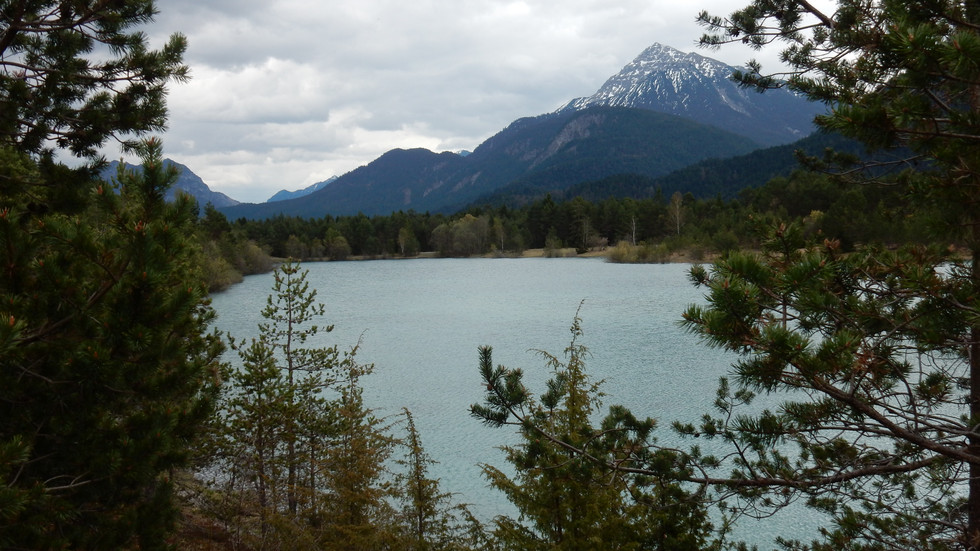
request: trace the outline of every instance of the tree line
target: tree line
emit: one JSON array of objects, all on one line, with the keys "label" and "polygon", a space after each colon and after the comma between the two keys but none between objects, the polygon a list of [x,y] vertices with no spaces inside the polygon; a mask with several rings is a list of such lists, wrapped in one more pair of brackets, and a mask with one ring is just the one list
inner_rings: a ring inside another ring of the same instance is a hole
[{"label": "tree line", "polygon": [[201,219],[202,234],[214,255],[229,259],[228,265],[242,273],[253,273],[269,266],[268,262],[248,262],[262,251],[270,256],[305,260],[410,257],[429,251],[443,256],[518,255],[527,249],[544,249],[554,254],[567,247],[581,253],[610,248],[613,261],[664,261],[674,252],[685,250],[696,260],[710,254],[760,246],[759,222],[776,219],[801,222],[811,233],[839,239],[846,251],[861,243],[884,242],[892,244],[928,241],[930,229],[922,217],[915,217],[906,197],[910,188],[897,178],[887,186],[851,186],[834,174],[801,169],[786,177],[777,177],[757,187],[746,187],[736,199],[702,198],[676,192],[668,199],[657,193],[648,198],[609,198],[594,202],[578,197],[557,202],[549,194],[518,208],[503,206],[474,206],[452,215],[398,211],[389,215],[326,216],[312,219],[279,215],[269,219],[230,221],[208,204]]}]

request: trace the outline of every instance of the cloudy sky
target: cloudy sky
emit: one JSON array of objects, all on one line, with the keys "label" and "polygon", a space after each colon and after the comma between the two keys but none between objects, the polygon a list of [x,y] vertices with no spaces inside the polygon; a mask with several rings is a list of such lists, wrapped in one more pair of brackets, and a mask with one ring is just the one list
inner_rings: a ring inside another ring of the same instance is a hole
[{"label": "cloudy sky", "polygon": [[212,188],[244,202],[262,202],[281,189],[296,190],[364,165],[390,149],[424,147],[434,151],[472,149],[517,118],[550,112],[572,98],[590,95],[654,41],[736,64],[761,55],[733,47],[698,51],[696,41],[703,31],[694,21],[700,9],[725,16],[748,0],[364,0],[160,0],[157,20],[148,31],[156,46],[171,32],[186,34],[190,44],[185,60],[191,69],[191,82],[172,86],[169,98],[170,128],[164,138],[166,156],[188,166]]}]

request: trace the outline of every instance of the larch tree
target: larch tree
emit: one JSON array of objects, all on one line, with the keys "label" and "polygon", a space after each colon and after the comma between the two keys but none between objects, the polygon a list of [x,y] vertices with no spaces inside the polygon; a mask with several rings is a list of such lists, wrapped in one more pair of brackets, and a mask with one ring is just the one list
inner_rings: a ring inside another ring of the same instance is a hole
[{"label": "larch tree", "polygon": [[[164,128],[166,85],[186,78],[183,37],[175,35],[159,50],[150,50],[140,27],[156,14],[153,1],[0,1],[0,319],[0,509],[0,546],[9,549],[83,548],[88,549],[164,548],[176,514],[171,497],[171,475],[185,460],[212,402],[221,342],[206,331],[211,318],[191,236],[197,209],[186,197],[168,205],[163,198],[177,175],[163,166],[160,143],[141,136]],[[141,156],[147,169],[142,175],[122,171],[112,184],[97,178],[97,149],[110,140],[119,140]],[[91,162],[73,170],[54,160],[57,151]]]},{"label": "larch tree", "polygon": [[396,441],[388,434],[386,422],[365,405],[360,379],[373,371],[373,366],[356,363],[356,347],[346,354],[339,371],[340,376],[336,390],[339,395],[330,401],[331,429],[325,441],[326,446],[318,464],[323,474],[322,526],[320,530],[321,549],[349,551],[384,548],[397,538],[394,532],[393,511],[389,499],[393,497],[393,490],[387,482],[388,472],[386,462],[390,457]]},{"label": "larch tree", "polygon": [[465,505],[453,505],[452,494],[442,491],[438,479],[430,478],[429,467],[437,462],[425,451],[411,413],[407,408],[403,408],[407,434],[399,443],[404,450],[403,458],[395,461],[401,470],[394,475],[394,490],[401,508],[397,515],[400,521],[399,542],[394,548],[409,551],[461,551],[480,548],[486,538],[481,525],[473,516]]},{"label": "larch tree", "polygon": [[[332,429],[332,406],[328,399],[343,363],[335,346],[309,346],[318,334],[331,331],[333,327],[315,325],[325,310],[307,280],[308,272],[290,259],[273,272],[273,289],[261,314],[264,321],[258,323],[259,337],[244,341],[232,340],[231,346],[239,355],[242,365],[229,369],[228,380],[218,415],[216,468],[229,497],[236,498],[245,505],[240,511],[257,511],[259,520],[258,530],[242,527],[243,539],[257,536],[256,544],[264,548],[277,545],[299,534],[310,534],[309,519],[319,517],[325,484],[321,463]],[[245,518],[232,518],[228,520],[237,527]]]}]

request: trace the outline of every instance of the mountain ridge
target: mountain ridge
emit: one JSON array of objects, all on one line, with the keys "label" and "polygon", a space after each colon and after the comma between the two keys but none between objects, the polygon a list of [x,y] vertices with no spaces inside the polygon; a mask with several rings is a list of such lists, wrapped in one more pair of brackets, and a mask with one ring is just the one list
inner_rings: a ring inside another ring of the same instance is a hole
[{"label": "mountain ridge", "polygon": [[480,197],[514,181],[527,180],[566,187],[584,180],[595,179],[615,173],[630,172],[659,176],[702,159],[736,155],[760,147],[741,136],[679,117],[646,110],[617,107],[596,107],[583,110],[521,118],[484,142],[466,157],[447,152],[435,153],[425,149],[391,150],[369,164],[352,171],[321,190],[301,198],[270,204],[234,206],[223,210],[231,219],[242,216],[266,218],[281,213],[297,216],[350,215],[360,212],[369,215],[405,210],[450,212],[464,207]]},{"label": "mountain ridge", "polygon": [[284,189],[279,191],[264,202],[269,203],[290,199],[293,199],[305,196],[317,191],[328,185],[339,178],[337,176],[332,176],[326,180],[318,182],[304,188],[292,191]]},{"label": "mountain ridge", "polygon": [[752,150],[794,142],[813,131],[812,119],[822,108],[781,88],[762,94],[740,88],[728,78],[735,68],[710,58],[654,43],[608,80],[591,96],[571,100],[553,112],[516,119],[466,155],[449,152],[438,153],[420,148],[391,150],[310,193],[280,201],[223,207],[228,217],[267,217],[279,214],[313,217],[352,214],[388,214],[397,210],[442,211],[458,210],[511,184],[560,189],[618,174],[634,174],[656,179],[696,162],[745,154]]}]

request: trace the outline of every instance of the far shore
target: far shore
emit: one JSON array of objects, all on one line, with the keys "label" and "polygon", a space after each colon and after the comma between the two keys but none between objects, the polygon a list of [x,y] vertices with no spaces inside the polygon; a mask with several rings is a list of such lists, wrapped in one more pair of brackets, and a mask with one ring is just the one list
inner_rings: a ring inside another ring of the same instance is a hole
[{"label": "far shore", "polygon": [[[438,258],[542,258],[549,257],[541,247],[536,249],[526,249],[520,254],[506,252],[502,253],[491,252],[484,255],[465,257],[443,257],[436,251],[422,252],[415,256],[406,257],[398,256],[389,256],[353,255],[345,259],[350,261],[363,260],[405,259]],[[603,258],[607,256],[609,249],[593,250],[584,253],[578,254],[574,248],[564,248],[550,255],[551,258]],[[699,259],[694,259],[689,251],[676,251],[663,263],[709,263],[715,260],[717,255],[712,254],[704,255]],[[306,261],[328,261],[324,259],[310,259]]]}]

